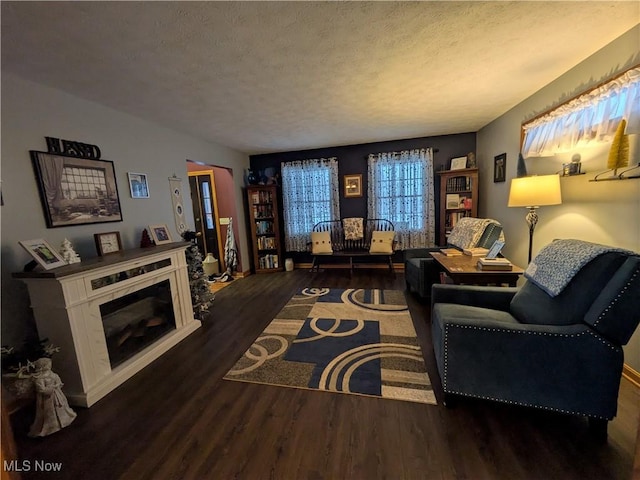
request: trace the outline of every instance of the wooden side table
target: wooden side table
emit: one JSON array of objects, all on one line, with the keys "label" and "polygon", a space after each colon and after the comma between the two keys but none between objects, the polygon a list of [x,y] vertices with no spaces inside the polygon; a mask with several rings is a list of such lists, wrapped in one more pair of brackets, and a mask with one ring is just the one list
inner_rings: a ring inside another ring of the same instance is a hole
[{"label": "wooden side table", "polygon": [[452,256],[447,256],[439,252],[430,252],[431,255],[441,267],[443,267],[447,274],[455,284],[490,285],[501,285],[506,284],[509,286],[515,287],[519,278],[524,272],[523,268],[513,265],[513,270],[507,271],[493,271],[481,270],[477,268],[477,264],[479,257],[473,257],[468,255]]}]

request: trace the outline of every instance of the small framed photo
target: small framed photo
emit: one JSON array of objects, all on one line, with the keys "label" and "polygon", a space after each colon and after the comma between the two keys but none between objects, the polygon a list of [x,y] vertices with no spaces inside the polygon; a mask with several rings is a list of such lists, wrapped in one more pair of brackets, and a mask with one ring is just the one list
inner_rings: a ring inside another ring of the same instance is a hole
[{"label": "small framed photo", "polygon": [[98,233],[94,234],[94,239],[98,255],[102,256],[113,253],[117,253],[123,250],[122,245],[120,233],[116,231],[112,232]]},{"label": "small framed photo", "polygon": [[353,174],[349,175],[344,175],[344,194],[345,198],[361,197],[363,195],[362,190],[362,174]]},{"label": "small framed photo", "polygon": [[158,225],[150,225],[149,228],[152,237],[156,245],[171,243],[172,241],[168,228],[166,224],[160,224]]},{"label": "small framed photo", "polygon": [[450,170],[456,170],[463,169],[467,168],[467,156],[463,156],[465,157],[460,157],[452,158],[451,161],[451,165]]},{"label": "small framed photo", "polygon": [[128,172],[128,175],[131,197],[135,199],[149,198],[149,190],[147,176],[146,174]]},{"label": "small framed photo", "polygon": [[507,156],[505,152],[501,154],[494,157],[494,183],[505,182],[506,164],[506,160]]},{"label": "small framed photo", "polygon": [[491,259],[495,259],[501,251],[505,244],[505,242],[500,240],[496,240],[491,247],[489,251],[486,255],[486,258]]},{"label": "small framed photo", "polygon": [[48,270],[62,266],[67,265],[67,263],[60,254],[43,239],[35,239],[31,240],[19,241],[19,243],[43,268]]}]

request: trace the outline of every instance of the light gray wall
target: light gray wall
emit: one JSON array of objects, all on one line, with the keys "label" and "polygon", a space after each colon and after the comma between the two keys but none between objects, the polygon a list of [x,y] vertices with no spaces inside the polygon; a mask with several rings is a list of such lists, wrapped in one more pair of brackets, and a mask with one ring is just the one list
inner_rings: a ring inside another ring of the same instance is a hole
[{"label": "light gray wall", "polygon": [[[31,326],[31,315],[26,290],[20,282],[11,278],[12,272],[21,270],[31,258],[18,244],[19,240],[44,238],[57,248],[67,237],[82,258],[96,257],[93,233],[119,230],[125,249],[138,247],[142,230],[150,224],[167,224],[175,240],[180,240],[175,224],[168,180],[174,174],[182,179],[186,216],[190,230],[194,227],[186,165],[186,159],[232,168],[235,185],[236,205],[239,218],[234,220],[239,229],[238,245],[241,258],[249,258],[245,225],[242,188],[244,172],[250,164],[246,154],[173,131],[129,115],[14,76],[2,74],[1,168],[2,192],[4,204],[0,209],[1,220],[2,322],[2,344],[20,344]],[[101,149],[102,158],[114,162],[123,220],[119,222],[47,229],[28,150],[46,151],[45,136],[95,144]],[[134,199],[130,197],[127,172],[147,173],[150,186],[150,199]]]},{"label": "light gray wall", "polygon": [[[477,155],[480,171],[480,215],[497,219],[504,225],[507,243],[503,253],[515,263],[526,267],[528,247],[528,228],[525,221],[526,208],[507,208],[510,179],[515,177],[520,141],[521,124],[532,117],[564,101],[637,64],[640,60],[640,24],[593,55],[479,131],[477,139]],[[561,179],[563,205],[543,207],[538,210],[540,219],[535,231],[533,255],[555,238],[576,238],[629,249],[640,252],[640,179],[610,182],[589,182],[596,174],[605,170],[609,145],[596,148],[577,149],[569,153],[546,158],[526,159],[528,174],[552,174],[558,172],[574,153],[581,153],[583,170],[588,174]],[[625,363],[640,372],[640,328],[625,348]],[[507,182],[493,184],[493,157],[507,152]],[[636,165],[640,160],[640,135],[630,135],[631,165]]]}]

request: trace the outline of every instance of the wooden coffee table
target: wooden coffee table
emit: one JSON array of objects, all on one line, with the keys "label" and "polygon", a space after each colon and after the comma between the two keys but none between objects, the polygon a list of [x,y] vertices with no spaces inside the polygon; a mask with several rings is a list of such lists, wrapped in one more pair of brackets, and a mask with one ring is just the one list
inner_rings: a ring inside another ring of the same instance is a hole
[{"label": "wooden coffee table", "polygon": [[456,284],[489,285],[501,285],[506,284],[510,286],[516,286],[518,279],[524,272],[523,268],[513,265],[512,271],[496,271],[478,270],[477,263],[480,257],[464,255],[456,256],[447,256],[439,252],[430,252],[431,255],[453,281]]}]

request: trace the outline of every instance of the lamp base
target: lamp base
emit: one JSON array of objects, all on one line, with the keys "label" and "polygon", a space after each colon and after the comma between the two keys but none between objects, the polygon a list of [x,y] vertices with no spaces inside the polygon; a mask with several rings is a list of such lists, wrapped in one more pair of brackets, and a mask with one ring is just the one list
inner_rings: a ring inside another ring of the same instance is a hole
[{"label": "lamp base", "polygon": [[532,255],[533,237],[535,228],[537,224],[539,218],[536,209],[538,207],[529,207],[529,211],[526,216],[526,221],[529,227],[529,242],[528,259],[528,263],[530,263],[532,259]]}]

